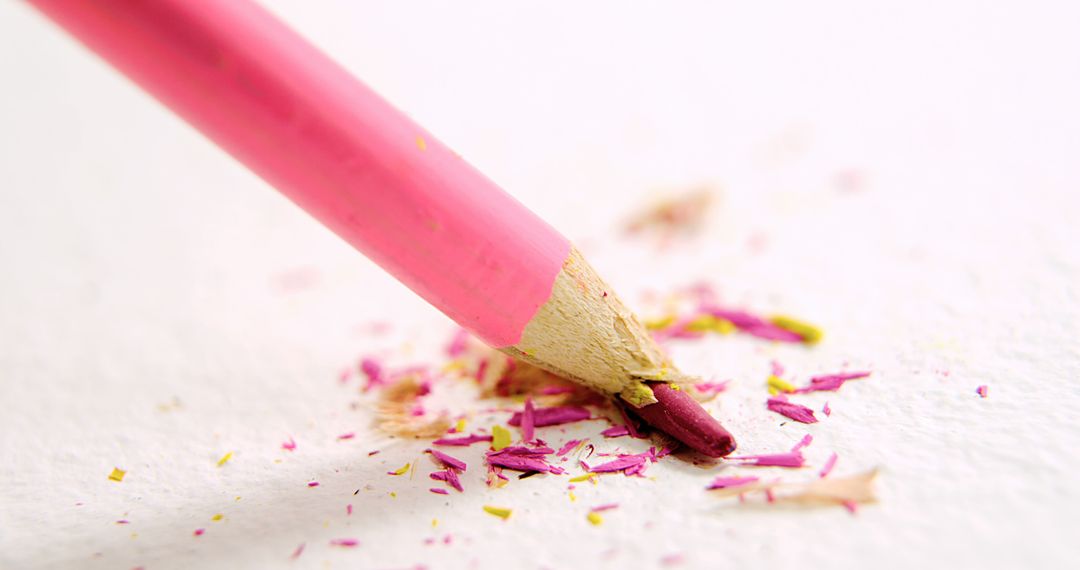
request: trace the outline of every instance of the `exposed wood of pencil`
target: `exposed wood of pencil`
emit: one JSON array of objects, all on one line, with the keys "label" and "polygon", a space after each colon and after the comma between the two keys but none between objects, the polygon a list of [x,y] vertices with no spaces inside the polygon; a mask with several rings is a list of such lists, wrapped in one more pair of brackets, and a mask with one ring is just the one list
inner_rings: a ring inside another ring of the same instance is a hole
[{"label": "exposed wood of pencil", "polygon": [[526,326],[520,343],[501,349],[508,354],[604,393],[620,395],[624,400],[638,407],[657,402],[651,391],[645,384],[645,380],[661,380],[676,381],[684,378],[661,351],[638,318],[628,309],[588,263],[576,248],[572,249],[557,277],[550,297]]}]

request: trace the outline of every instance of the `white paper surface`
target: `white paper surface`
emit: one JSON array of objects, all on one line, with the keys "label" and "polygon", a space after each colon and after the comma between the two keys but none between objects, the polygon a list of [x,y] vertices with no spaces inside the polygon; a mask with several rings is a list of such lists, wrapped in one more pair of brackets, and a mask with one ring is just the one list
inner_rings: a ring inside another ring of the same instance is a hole
[{"label": "white paper surface", "polygon": [[[732,381],[731,390],[710,406],[750,453],[786,450],[807,432],[816,437],[807,454],[814,467],[838,451],[837,475],[881,466],[880,503],[858,512],[745,507],[711,498],[702,489],[715,474],[669,460],[651,468],[648,479],[607,477],[568,500],[565,480],[536,477],[494,491],[483,486],[479,447],[455,453],[470,462],[465,494],[433,495],[424,468],[410,480],[384,474],[419,457],[424,444],[393,444],[370,430],[370,413],[337,374],[363,354],[377,354],[403,362],[432,361],[453,327],[442,317],[21,3],[0,2],[0,315],[0,566],[7,568],[610,568],[678,566],[788,568],[1061,568],[1075,555],[1080,391],[1080,198],[1080,46],[1071,3],[791,2],[763,7],[717,2],[641,9],[621,2],[513,7],[506,3],[274,3],[269,6],[577,242],[614,287],[638,308],[643,295],[709,279],[736,306],[800,316],[824,326],[827,340],[811,350],[733,337],[676,345],[673,352],[685,370]],[[662,191],[705,182],[722,189],[718,208],[704,237],[665,251],[618,237],[618,225],[633,208]],[[874,377],[799,401],[831,405],[834,415],[808,427],[764,411],[764,380],[773,357],[800,379],[847,364],[874,369]],[[618,501],[600,528],[584,521],[589,506]],[[836,179],[854,171],[866,181],[856,192],[842,190]],[[515,509],[506,523],[482,512],[486,503]],[[357,538],[356,549],[330,547],[333,538]],[[114,465],[128,471],[121,484],[106,479]],[[540,431],[556,443],[576,432]],[[279,448],[291,436],[299,447],[292,454]],[[380,321],[393,324],[389,334],[371,332]]]}]

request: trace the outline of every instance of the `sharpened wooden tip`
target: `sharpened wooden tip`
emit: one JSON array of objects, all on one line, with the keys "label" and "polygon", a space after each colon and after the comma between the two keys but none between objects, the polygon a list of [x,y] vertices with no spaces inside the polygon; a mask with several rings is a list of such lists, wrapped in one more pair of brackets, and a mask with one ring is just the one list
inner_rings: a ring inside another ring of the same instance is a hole
[{"label": "sharpened wooden tip", "polygon": [[501,349],[514,357],[603,393],[619,397],[631,405],[634,411],[647,422],[700,452],[713,457],[728,455],[735,447],[734,438],[694,400],[683,391],[672,389],[666,382],[690,381],[669,361],[640,321],[599,277],[575,247],[571,251],[557,277],[550,297],[526,326],[520,343]]}]

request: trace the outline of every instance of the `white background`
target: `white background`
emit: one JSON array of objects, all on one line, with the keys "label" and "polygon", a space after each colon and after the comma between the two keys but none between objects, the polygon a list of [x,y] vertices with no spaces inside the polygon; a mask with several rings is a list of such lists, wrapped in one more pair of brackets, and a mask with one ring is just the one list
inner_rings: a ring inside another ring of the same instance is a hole
[{"label": "white background", "polygon": [[[650,479],[607,477],[569,501],[564,481],[536,476],[495,491],[483,487],[478,448],[458,453],[470,462],[465,494],[430,495],[426,459],[412,481],[384,473],[418,457],[423,444],[393,444],[369,430],[370,411],[337,373],[366,353],[404,362],[435,362],[450,323],[19,1],[0,5],[0,567],[401,568],[615,568],[660,566],[662,558],[679,554],[686,568],[1063,568],[1077,555],[1079,491],[1080,320],[1080,12],[1069,2],[712,2],[648,8],[624,2],[268,2],[269,7],[572,238],[630,303],[644,310],[643,296],[708,279],[730,304],[806,317],[826,328],[826,342],[810,351],[735,337],[674,346],[684,370],[733,381],[731,390],[709,408],[738,435],[743,452],[777,452],[812,432],[808,456],[815,467],[836,450],[840,475],[881,466],[881,503],[852,516],[838,508],[807,510],[731,505],[702,491],[714,473],[669,460],[651,468]],[[666,250],[618,236],[619,222],[651,196],[705,182],[721,195],[706,235]],[[833,406],[833,416],[810,427],[765,412],[763,380],[774,357],[799,379],[849,365],[874,369],[874,377],[802,401]],[[619,501],[599,528],[583,519],[590,506]],[[506,523],[481,512],[484,503],[513,507]],[[836,180],[854,171],[865,183],[846,192]],[[331,538],[358,538],[356,550],[329,547]],[[122,484],[105,478],[115,465],[129,471]],[[278,447],[291,435],[299,445],[292,454]],[[372,333],[376,322],[391,322],[390,333]],[[228,450],[236,455],[223,469],[215,463]],[[296,562],[288,557],[300,542],[308,546]],[[555,443],[570,435],[542,430]],[[593,437],[602,425],[576,427]]]}]

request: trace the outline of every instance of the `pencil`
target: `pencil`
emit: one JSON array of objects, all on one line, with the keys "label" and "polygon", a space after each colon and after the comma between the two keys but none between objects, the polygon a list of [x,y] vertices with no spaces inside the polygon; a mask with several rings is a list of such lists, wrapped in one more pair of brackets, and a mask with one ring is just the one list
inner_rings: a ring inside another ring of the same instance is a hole
[{"label": "pencil", "polygon": [[702,453],[718,457],[730,453],[736,444],[730,434],[683,391],[670,389],[668,383],[686,379],[661,351],[645,329],[568,240],[431,135],[261,7],[250,0],[156,0],[150,3],[121,0],[34,0],[30,3],[294,202],[456,322],[494,348],[626,402],[644,419]]}]

